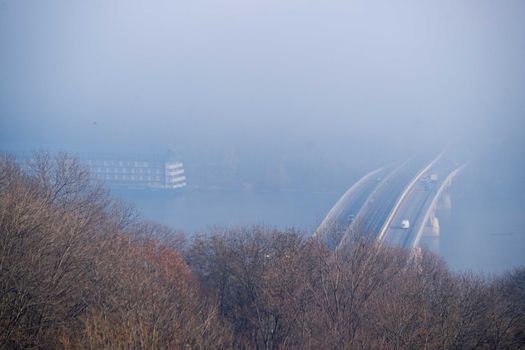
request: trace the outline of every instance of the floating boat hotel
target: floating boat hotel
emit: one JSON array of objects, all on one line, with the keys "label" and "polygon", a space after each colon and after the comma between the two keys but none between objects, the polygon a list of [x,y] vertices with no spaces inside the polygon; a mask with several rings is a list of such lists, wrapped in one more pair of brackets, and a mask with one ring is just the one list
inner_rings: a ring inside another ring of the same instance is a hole
[{"label": "floating boat hotel", "polygon": [[80,157],[81,163],[87,166],[93,176],[105,182],[108,186],[113,187],[136,189],[160,189],[171,190],[180,189],[186,186],[186,180],[183,163],[174,159],[169,153],[166,157],[158,156],[128,156],[104,155],[85,157]]}]

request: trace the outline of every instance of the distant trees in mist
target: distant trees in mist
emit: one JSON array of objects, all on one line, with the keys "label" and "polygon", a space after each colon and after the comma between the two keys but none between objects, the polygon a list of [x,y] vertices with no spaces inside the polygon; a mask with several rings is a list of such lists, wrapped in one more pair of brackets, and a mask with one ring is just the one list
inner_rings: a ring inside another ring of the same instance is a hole
[{"label": "distant trees in mist", "polygon": [[379,246],[358,236],[335,254],[315,240],[305,238],[294,230],[282,231],[259,227],[239,228],[196,236],[189,240],[163,226],[139,220],[133,210],[111,198],[75,160],[64,155],[52,158],[40,153],[27,165],[20,165],[8,157],[0,159],[0,348],[126,349],[475,349],[517,349],[525,346],[525,269],[521,268],[496,278],[489,279],[466,273],[451,273],[439,258],[428,252],[415,255],[407,251]]}]

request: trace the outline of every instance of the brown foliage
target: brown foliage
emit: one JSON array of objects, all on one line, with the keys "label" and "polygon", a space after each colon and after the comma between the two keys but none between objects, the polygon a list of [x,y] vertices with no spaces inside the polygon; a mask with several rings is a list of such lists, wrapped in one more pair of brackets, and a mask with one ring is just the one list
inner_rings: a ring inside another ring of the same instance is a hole
[{"label": "brown foliage", "polygon": [[152,234],[166,228],[133,221],[133,212],[109,198],[106,194],[73,159],[61,155],[52,159],[44,155],[37,155],[31,162],[22,167],[11,159],[3,158],[0,164],[0,348],[57,347],[80,348],[162,348],[205,347],[211,342],[220,344],[220,335],[215,337],[214,306],[202,298],[198,286],[186,264],[174,249],[175,242],[162,243],[152,238]]},{"label": "brown foliage", "polygon": [[371,349],[424,349],[509,348],[523,346],[523,271],[492,282],[470,274],[451,274],[439,258],[425,251],[409,252],[380,246],[368,241],[364,235],[349,239],[349,244],[332,253],[316,241],[305,241],[295,232],[280,232],[257,227],[240,229],[195,238],[186,254],[188,263],[208,293],[218,299],[220,316],[229,323],[234,333],[234,348],[247,349]]}]

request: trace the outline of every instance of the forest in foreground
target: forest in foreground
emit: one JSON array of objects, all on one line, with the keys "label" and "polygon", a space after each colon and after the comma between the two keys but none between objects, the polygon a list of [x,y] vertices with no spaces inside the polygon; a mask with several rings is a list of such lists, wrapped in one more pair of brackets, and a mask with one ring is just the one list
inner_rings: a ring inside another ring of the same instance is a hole
[{"label": "forest in foreground", "polygon": [[525,267],[492,277],[451,272],[440,258],[426,251],[418,253],[377,245],[358,234],[341,250],[331,252],[319,242],[293,230],[282,231],[258,226],[212,231],[189,239],[167,227],[142,220],[133,209],[115,199],[74,159],[66,155],[37,154],[30,162],[22,164],[6,155],[0,158],[0,349],[433,349],[516,349],[525,347]]}]

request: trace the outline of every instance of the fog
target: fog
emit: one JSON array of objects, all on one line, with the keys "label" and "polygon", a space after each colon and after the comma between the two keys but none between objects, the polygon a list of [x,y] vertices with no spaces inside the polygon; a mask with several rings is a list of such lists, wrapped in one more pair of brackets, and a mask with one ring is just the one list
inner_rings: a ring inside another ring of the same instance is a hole
[{"label": "fog", "polygon": [[[357,178],[373,168],[422,153],[436,154],[447,145],[459,160],[469,162],[469,167],[455,189],[459,203],[456,222],[463,235],[449,242],[444,253],[453,266],[487,270],[505,268],[525,263],[521,252],[525,245],[522,214],[524,190],[525,144],[522,137],[525,121],[525,9],[524,1],[417,1],[197,0],[185,1],[93,0],[0,0],[0,146],[4,149],[58,149],[76,152],[163,152],[169,144],[176,148],[181,159],[187,164],[188,183],[205,185],[201,174],[210,162],[223,163],[233,183],[260,183],[274,191],[296,190],[332,193],[334,198],[322,201],[333,203]],[[330,209],[323,205],[303,214],[313,217],[307,224],[299,220],[282,223],[309,228]],[[512,235],[490,236],[495,230]],[[143,204],[145,212],[155,211]],[[262,221],[273,224],[271,216]]]}]

